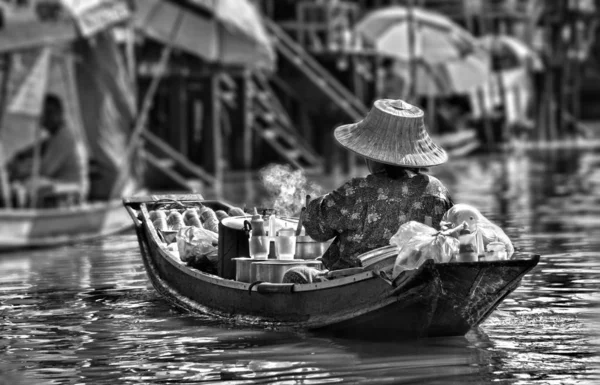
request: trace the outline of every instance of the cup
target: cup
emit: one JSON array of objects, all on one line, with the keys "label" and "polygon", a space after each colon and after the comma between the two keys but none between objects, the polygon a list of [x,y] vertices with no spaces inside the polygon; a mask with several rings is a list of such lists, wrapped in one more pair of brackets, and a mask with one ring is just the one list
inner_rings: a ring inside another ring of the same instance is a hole
[{"label": "cup", "polygon": [[281,235],[275,237],[275,248],[277,259],[284,260],[289,260],[294,259],[296,248],[296,236],[289,236]]},{"label": "cup", "polygon": [[249,240],[249,253],[252,258],[259,260],[263,260],[267,259],[270,249],[270,237],[266,236],[251,236]]}]

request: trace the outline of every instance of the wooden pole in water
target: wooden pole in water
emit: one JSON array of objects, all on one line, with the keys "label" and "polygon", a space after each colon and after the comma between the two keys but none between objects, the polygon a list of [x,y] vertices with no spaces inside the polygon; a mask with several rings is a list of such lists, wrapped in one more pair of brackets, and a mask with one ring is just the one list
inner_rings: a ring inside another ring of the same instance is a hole
[{"label": "wooden pole in water", "polygon": [[[408,3],[408,8],[407,19],[409,59],[409,75],[410,79],[408,96],[409,100],[416,98],[417,82],[417,76],[416,43],[416,25],[415,21],[414,12],[415,0],[410,0]],[[413,103],[416,101],[412,101]]]},{"label": "wooden pole in water", "polygon": [[34,208],[36,207],[39,194],[38,187],[39,189],[39,181],[41,165],[41,143],[42,137],[41,132],[42,132],[40,127],[37,127],[35,134],[35,140],[33,156],[32,173],[31,177],[32,185],[30,195],[31,193],[31,198],[29,204],[30,208]]},{"label": "wooden pole in water", "polygon": [[135,50],[136,39],[134,22],[133,19],[128,23],[126,43],[126,51],[128,70],[130,76],[135,89],[137,92],[137,86],[136,82],[137,76],[137,64]]},{"label": "wooden pole in water", "polygon": [[[252,85],[252,72],[246,68],[242,74],[240,92],[240,98],[242,114],[243,136],[243,157],[244,169],[248,171],[253,167],[253,147],[254,139],[252,123],[254,119],[254,111],[252,111],[252,107],[251,92],[261,92],[256,85]],[[264,76],[261,74],[256,74],[256,76]]]},{"label": "wooden pole in water", "polygon": [[215,178],[215,192],[217,197],[220,197],[222,192],[223,170],[223,150],[222,141],[221,118],[222,108],[220,98],[220,69],[210,76],[211,108],[212,137],[213,145],[214,166]]},{"label": "wooden pole in water", "polygon": [[[3,61],[2,82],[0,90],[0,122],[4,121],[4,114],[7,103],[8,86],[8,82],[10,75],[11,64],[10,59],[11,59],[10,54],[6,53],[2,57]],[[0,183],[3,203],[6,207],[11,208],[12,206],[9,181],[9,176],[6,167],[4,154],[2,146],[0,142]]]},{"label": "wooden pole in water", "polygon": [[142,139],[142,134],[146,126],[149,112],[153,104],[154,97],[158,89],[159,84],[166,71],[170,56],[172,51],[175,38],[180,29],[185,12],[186,11],[180,10],[173,28],[171,32],[170,40],[163,49],[158,64],[158,69],[144,97],[143,103],[137,117],[131,137],[125,152],[124,162],[121,166],[110,195],[110,199],[115,199],[121,188],[125,183],[131,168],[130,163],[132,160],[134,152],[140,144]]}]

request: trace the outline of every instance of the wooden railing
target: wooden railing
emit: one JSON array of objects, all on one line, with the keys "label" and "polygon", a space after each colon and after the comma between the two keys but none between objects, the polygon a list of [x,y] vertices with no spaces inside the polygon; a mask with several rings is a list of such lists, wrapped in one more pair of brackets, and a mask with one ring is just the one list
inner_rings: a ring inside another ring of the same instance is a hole
[{"label": "wooden railing", "polygon": [[265,23],[269,32],[276,38],[276,46],[281,55],[288,59],[293,64],[315,85],[338,107],[353,120],[357,121],[363,118],[368,111],[368,109],[361,100],[354,95],[325,69],[308,53],[272,20],[265,18]]}]

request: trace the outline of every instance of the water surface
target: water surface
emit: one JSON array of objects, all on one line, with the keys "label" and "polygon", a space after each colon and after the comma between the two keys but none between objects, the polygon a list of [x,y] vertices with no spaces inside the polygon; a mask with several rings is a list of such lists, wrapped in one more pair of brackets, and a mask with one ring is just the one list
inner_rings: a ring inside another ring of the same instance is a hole
[{"label": "water surface", "polygon": [[[153,384],[209,382],[231,384],[258,383],[300,384],[344,383],[471,384],[583,384],[600,382],[597,353],[598,337],[597,305],[600,276],[600,154],[592,152],[540,152],[454,161],[434,173],[450,187],[455,201],[474,204],[505,229],[519,250],[543,254],[539,265],[481,327],[462,337],[434,339],[396,343],[375,343],[336,339],[310,333],[287,333],[225,326],[204,316],[182,313],[158,296],[147,281],[134,234],[123,234],[102,241],[61,248],[0,255],[0,384]],[[226,188],[229,200],[250,203],[263,193],[248,180],[245,188],[233,185]],[[316,178],[331,187],[342,180]]]}]

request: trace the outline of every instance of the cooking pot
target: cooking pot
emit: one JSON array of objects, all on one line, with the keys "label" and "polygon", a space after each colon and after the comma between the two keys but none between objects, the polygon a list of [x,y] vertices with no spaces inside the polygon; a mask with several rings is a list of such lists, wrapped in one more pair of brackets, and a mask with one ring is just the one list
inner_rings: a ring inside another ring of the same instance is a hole
[{"label": "cooking pot", "polygon": [[256,261],[251,264],[250,275],[250,282],[260,281],[274,283],[281,283],[284,275],[287,270],[293,267],[300,266],[307,266],[319,269],[323,268],[321,261],[303,260],[267,260],[265,261]]},{"label": "cooking pot", "polygon": [[252,281],[250,281],[251,264],[257,260],[251,258],[243,257],[238,258],[232,258],[235,262],[236,273],[235,274],[235,281],[245,282],[247,283]]},{"label": "cooking pot", "polygon": [[324,242],[320,242],[315,240],[309,236],[296,236],[296,251],[295,258],[298,259],[313,260],[322,256],[329,247],[333,240],[333,239]]}]

